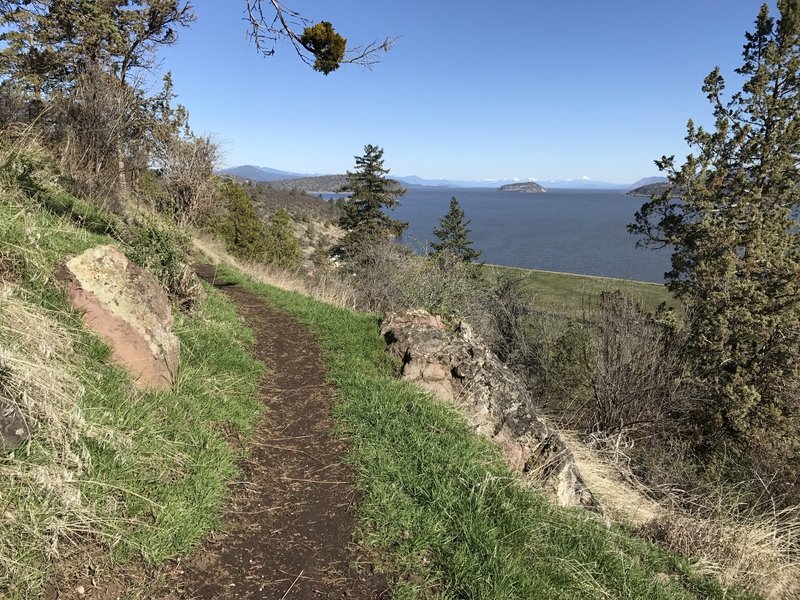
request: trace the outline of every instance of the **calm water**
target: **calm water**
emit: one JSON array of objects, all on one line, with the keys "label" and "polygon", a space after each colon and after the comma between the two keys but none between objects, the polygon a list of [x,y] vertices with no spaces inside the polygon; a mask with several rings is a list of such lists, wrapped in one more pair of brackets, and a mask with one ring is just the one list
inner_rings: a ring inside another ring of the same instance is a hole
[{"label": "calm water", "polygon": [[663,275],[669,268],[669,252],[635,248],[635,238],[626,232],[626,226],[645,199],[625,196],[618,190],[552,190],[538,195],[469,188],[462,189],[412,188],[401,199],[401,205],[391,215],[410,224],[404,235],[404,242],[419,253],[433,236],[432,230],[447,211],[451,196],[456,196],[470,223],[473,244],[483,252],[481,260],[493,264],[658,282],[663,282]]}]

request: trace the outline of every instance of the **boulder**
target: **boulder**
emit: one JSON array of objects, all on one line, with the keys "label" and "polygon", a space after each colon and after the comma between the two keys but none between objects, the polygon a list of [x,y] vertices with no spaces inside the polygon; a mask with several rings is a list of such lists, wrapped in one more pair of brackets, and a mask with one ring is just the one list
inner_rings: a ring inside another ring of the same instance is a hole
[{"label": "boulder", "polygon": [[112,358],[131,371],[139,387],[149,389],[164,389],[170,387],[178,370],[180,347],[178,337],[172,332],[173,314],[168,296],[152,273],[130,262],[119,250],[112,246],[97,246],[71,259],[57,271],[57,277],[64,284],[69,301],[80,312],[87,327],[97,333],[112,349]]},{"label": "boulder", "polygon": [[602,508],[584,482],[569,449],[557,432],[535,412],[531,397],[523,384],[493,353],[465,322],[460,323],[454,331],[449,331],[439,318],[419,310],[390,313],[383,319],[381,332],[387,344],[387,351],[402,359],[402,377],[415,382],[441,399],[457,406],[467,417],[476,431],[497,443],[503,451],[509,465],[540,487],[562,506],[582,507],[602,515]]}]

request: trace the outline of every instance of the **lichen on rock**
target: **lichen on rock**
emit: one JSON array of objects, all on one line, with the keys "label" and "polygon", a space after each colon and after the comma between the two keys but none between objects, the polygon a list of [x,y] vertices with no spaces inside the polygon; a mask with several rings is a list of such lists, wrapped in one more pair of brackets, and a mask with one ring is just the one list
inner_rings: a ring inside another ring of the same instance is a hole
[{"label": "lichen on rock", "polygon": [[178,369],[180,346],[177,336],[172,332],[173,316],[168,295],[150,272],[132,263],[114,246],[96,246],[69,260],[58,270],[57,276],[65,286],[70,303],[81,312],[84,323],[111,346],[113,359],[131,371],[139,387],[161,389],[171,387]]}]

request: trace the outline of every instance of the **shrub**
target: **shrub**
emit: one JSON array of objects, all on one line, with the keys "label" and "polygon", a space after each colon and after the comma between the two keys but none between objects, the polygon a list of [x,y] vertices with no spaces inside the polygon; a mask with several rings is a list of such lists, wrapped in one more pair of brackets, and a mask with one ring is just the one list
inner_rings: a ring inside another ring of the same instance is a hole
[{"label": "shrub", "polygon": [[124,251],[131,261],[151,271],[166,289],[171,299],[183,310],[190,310],[203,296],[202,286],[193,272],[186,262],[191,242],[190,236],[176,228],[160,222],[153,216],[139,215],[129,219],[124,228],[118,232],[117,236],[125,245]]},{"label": "shrub", "polygon": [[251,198],[241,186],[230,180],[221,182],[220,191],[225,206],[224,213],[211,221],[209,227],[219,239],[225,243],[227,250],[236,256],[243,259],[258,262],[265,260],[267,252],[267,245],[265,228],[257,214]]},{"label": "shrub", "polygon": [[298,267],[303,256],[300,245],[291,227],[291,218],[289,213],[286,209],[280,208],[272,216],[265,232],[266,242],[265,262],[278,268],[290,269]]}]

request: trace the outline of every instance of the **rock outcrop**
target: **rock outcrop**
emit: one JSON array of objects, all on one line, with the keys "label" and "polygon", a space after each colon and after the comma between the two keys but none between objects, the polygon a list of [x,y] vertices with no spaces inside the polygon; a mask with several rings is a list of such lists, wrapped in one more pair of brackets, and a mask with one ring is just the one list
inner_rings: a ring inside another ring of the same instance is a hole
[{"label": "rock outcrop", "polygon": [[112,246],[97,246],[71,259],[57,273],[57,277],[64,283],[70,303],[83,314],[83,322],[112,347],[113,359],[131,370],[140,388],[163,389],[171,386],[179,365],[179,341],[172,331],[173,317],[168,295],[150,272],[132,263],[118,250]]},{"label": "rock outcrop", "polygon": [[381,332],[387,344],[387,351],[402,359],[402,377],[417,383],[444,401],[454,404],[463,411],[477,432],[491,439],[501,447],[510,466],[541,487],[562,506],[577,506],[602,514],[602,508],[585,484],[568,448],[559,435],[534,412],[530,396],[522,383],[463,322],[451,333],[440,319],[423,311],[404,311],[387,315],[383,322]]},{"label": "rock outcrop", "polygon": [[7,452],[15,449],[23,442],[29,438],[30,432],[27,422],[19,409],[14,403],[7,399],[0,396],[0,452]]}]

